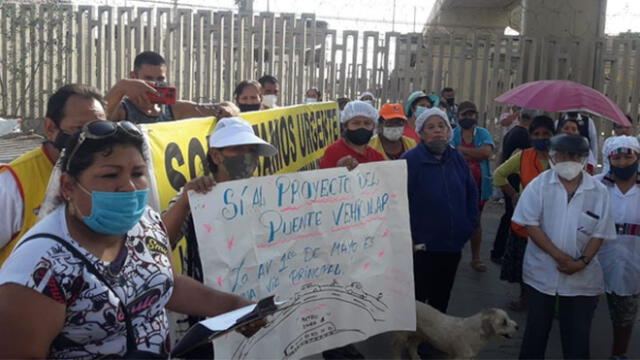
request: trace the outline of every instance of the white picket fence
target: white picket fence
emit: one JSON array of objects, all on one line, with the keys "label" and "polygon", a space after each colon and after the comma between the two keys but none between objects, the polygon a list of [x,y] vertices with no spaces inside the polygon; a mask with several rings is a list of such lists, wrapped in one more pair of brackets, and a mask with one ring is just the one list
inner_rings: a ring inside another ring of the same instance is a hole
[{"label": "white picket fence", "polygon": [[354,98],[364,90],[373,91],[382,101],[403,101],[410,92],[419,89],[434,93],[446,86],[456,88],[458,100],[470,99],[477,103],[488,127],[493,128],[497,116],[503,107],[492,100],[501,93],[523,82],[541,79],[572,79],[605,92],[627,112],[637,119],[640,91],[636,85],[640,77],[638,47],[640,39],[605,38],[594,41],[525,38],[479,32],[471,34],[408,33],[344,31],[340,34],[310,14],[301,15],[264,13],[248,16],[222,11],[165,8],[16,4],[3,2],[0,7],[0,116],[30,118],[43,117],[48,96],[63,83],[87,83],[105,92],[120,79],[127,77],[136,54],[145,50],[159,51],[168,61],[169,81],[177,87],[181,98],[201,102],[231,100],[235,83],[245,79],[256,79],[265,74],[275,75],[281,82],[281,101],[284,105],[302,102],[306,88],[317,86],[328,100],[343,96]]}]

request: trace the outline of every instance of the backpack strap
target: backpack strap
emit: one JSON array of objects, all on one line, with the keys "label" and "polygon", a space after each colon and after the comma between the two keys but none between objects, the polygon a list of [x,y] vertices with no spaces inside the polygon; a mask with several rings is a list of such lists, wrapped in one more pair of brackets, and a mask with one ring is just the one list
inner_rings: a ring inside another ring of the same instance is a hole
[{"label": "backpack strap", "polygon": [[16,247],[16,249],[25,243],[33,239],[44,238],[50,239],[62,245],[75,256],[75,257],[83,262],[87,270],[91,273],[111,291],[120,301],[120,307],[124,317],[127,335],[127,352],[131,352],[137,349],[133,328],[128,310],[123,300],[111,286],[101,273],[81,252],[61,237],[47,233],[38,233],[23,239]]}]

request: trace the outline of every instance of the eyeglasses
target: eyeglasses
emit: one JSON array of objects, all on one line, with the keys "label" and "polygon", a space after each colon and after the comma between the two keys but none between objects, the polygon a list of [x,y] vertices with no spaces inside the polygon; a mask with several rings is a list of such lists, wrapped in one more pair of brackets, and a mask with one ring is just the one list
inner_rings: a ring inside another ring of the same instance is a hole
[{"label": "eyeglasses", "polygon": [[78,150],[86,139],[99,140],[107,138],[115,135],[120,130],[125,132],[125,133],[135,137],[142,137],[142,133],[139,128],[129,121],[124,121],[116,122],[101,120],[96,120],[84,125],[80,133],[77,143],[69,155],[66,164],[65,171],[68,171],[72,160]]}]

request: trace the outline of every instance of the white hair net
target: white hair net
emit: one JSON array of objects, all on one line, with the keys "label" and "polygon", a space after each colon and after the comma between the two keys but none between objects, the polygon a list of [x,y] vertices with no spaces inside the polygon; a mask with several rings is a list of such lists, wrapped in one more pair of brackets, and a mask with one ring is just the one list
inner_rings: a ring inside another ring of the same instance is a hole
[{"label": "white hair net", "polygon": [[378,111],[374,107],[367,103],[359,100],[355,100],[348,103],[344,108],[342,112],[341,119],[341,123],[345,123],[353,118],[358,116],[362,116],[371,119],[377,123],[378,117]]},{"label": "white hair net", "polygon": [[428,119],[433,116],[436,116],[442,118],[449,129],[449,141],[453,135],[453,131],[447,115],[445,112],[436,107],[433,107],[426,110],[420,114],[416,120],[415,125],[416,126],[415,131],[419,134],[427,120]]},{"label": "white hair net", "polygon": [[612,152],[618,149],[623,148],[627,148],[631,149],[637,153],[640,153],[640,143],[636,137],[623,135],[621,136],[616,136],[608,138],[605,142],[603,146],[603,173],[605,174],[609,172],[610,168],[610,162],[609,157]]}]

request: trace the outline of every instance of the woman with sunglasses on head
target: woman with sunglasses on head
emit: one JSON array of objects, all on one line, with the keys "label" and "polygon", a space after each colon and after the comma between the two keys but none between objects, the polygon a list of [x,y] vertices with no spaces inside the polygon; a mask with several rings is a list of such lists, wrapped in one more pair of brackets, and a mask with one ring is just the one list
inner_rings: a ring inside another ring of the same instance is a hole
[{"label": "woman with sunglasses on head", "polygon": [[38,223],[22,238],[0,271],[0,358],[30,358],[167,357],[170,345],[166,309],[201,316],[212,316],[250,304],[244,298],[210,289],[190,278],[175,274],[172,268],[169,242],[160,216],[147,206],[148,182],[142,135],[133,124],[95,121],[84,126],[82,131],[71,138],[61,159],[60,195],[64,203]]}]

